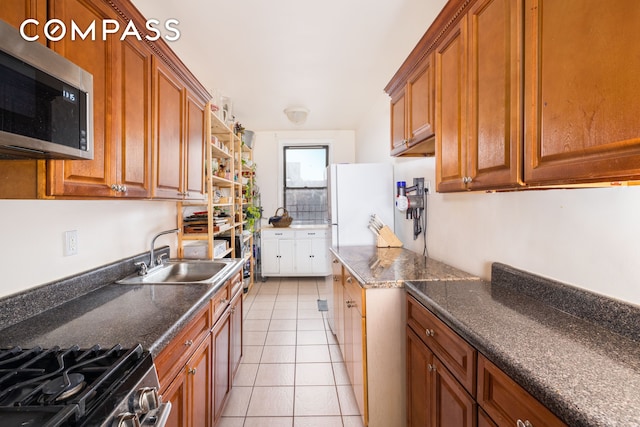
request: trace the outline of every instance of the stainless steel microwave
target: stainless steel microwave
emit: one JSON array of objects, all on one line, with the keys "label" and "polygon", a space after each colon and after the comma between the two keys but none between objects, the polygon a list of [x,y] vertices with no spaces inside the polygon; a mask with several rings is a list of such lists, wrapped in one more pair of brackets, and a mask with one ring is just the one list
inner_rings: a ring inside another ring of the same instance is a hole
[{"label": "stainless steel microwave", "polygon": [[93,75],[38,42],[30,42],[23,39],[17,29],[0,19],[0,159],[25,159],[29,158],[66,159],[93,159]]}]

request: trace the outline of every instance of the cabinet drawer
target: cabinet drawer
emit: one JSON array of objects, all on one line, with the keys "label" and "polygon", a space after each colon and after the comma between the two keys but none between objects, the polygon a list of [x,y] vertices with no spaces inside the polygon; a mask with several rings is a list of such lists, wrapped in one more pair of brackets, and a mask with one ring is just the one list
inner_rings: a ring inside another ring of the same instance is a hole
[{"label": "cabinet drawer", "polygon": [[293,239],[295,236],[295,231],[290,229],[279,229],[276,228],[272,229],[265,229],[261,231],[261,237],[264,239]]},{"label": "cabinet drawer", "polygon": [[534,427],[560,427],[566,425],[538,401],[481,354],[478,359],[478,402],[498,427],[510,427],[523,424]]},{"label": "cabinet drawer", "polygon": [[471,395],[475,397],[476,381],[476,367],[477,353],[475,349],[411,296],[407,296],[407,322],[422,340],[444,364],[452,374],[465,388]]},{"label": "cabinet drawer", "polygon": [[240,270],[234,277],[230,279],[229,292],[229,298],[233,298],[242,288],[243,283],[242,278],[242,273]]},{"label": "cabinet drawer", "polygon": [[295,231],[295,237],[298,238],[317,238],[322,239],[327,238],[328,234],[328,231],[323,229],[319,229],[317,230],[301,230]]},{"label": "cabinet drawer", "polygon": [[212,327],[215,323],[221,316],[228,305],[230,300],[230,288],[231,280],[228,280],[222,288],[218,290],[212,298],[210,302],[211,310],[211,319],[210,324]]},{"label": "cabinet drawer", "polygon": [[478,427],[497,427],[495,423],[491,419],[481,408],[478,408]]},{"label": "cabinet drawer", "polygon": [[349,274],[345,272],[344,283],[345,291],[349,294],[349,298],[345,298],[352,302],[354,309],[355,307],[362,317],[366,317],[366,308],[364,294],[364,289],[360,284],[354,277]]},{"label": "cabinet drawer", "polygon": [[206,305],[196,316],[162,351],[154,361],[158,374],[161,386],[166,387],[182,369],[197,347],[209,333],[211,327],[210,320],[210,306]]}]

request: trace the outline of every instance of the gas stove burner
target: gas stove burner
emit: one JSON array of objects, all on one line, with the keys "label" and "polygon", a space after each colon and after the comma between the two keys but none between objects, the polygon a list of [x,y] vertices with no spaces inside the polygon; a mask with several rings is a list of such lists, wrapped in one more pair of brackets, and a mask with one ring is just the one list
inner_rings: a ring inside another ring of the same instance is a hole
[{"label": "gas stove burner", "polygon": [[59,347],[23,349],[19,348],[0,349],[0,427],[32,426],[47,427],[114,426],[120,415],[125,413],[129,414],[124,426],[142,425],[158,427],[165,425],[171,404],[162,402],[157,393],[159,382],[151,355],[138,345],[126,350],[118,344],[109,349],[98,346],[83,349],[75,345],[64,349]]},{"label": "gas stove burner", "polygon": [[79,373],[67,374],[66,373],[61,376],[54,379],[45,384],[42,390],[43,394],[54,397],[56,402],[63,401],[74,396],[82,390],[85,384],[83,375]]}]

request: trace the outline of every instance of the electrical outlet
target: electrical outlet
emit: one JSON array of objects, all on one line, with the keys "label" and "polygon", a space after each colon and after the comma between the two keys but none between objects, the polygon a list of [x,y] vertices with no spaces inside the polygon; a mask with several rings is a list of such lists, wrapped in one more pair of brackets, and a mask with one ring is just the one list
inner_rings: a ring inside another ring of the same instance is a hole
[{"label": "electrical outlet", "polygon": [[429,180],[425,180],[424,184],[424,188],[425,194],[432,194],[431,185],[431,181]]},{"label": "electrical outlet", "polygon": [[77,230],[72,230],[64,232],[64,256],[68,256],[77,255],[78,251],[78,234]]}]

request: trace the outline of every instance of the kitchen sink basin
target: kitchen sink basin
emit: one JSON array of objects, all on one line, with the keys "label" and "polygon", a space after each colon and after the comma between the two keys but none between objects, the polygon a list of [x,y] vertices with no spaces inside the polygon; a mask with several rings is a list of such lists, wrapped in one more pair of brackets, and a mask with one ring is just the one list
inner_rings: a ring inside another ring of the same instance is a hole
[{"label": "kitchen sink basin", "polygon": [[213,283],[224,276],[228,270],[232,269],[236,261],[231,259],[222,259],[213,261],[195,260],[171,260],[167,261],[161,266],[152,268],[147,274],[143,275],[134,274],[118,281],[119,284],[169,284],[192,283]]}]

